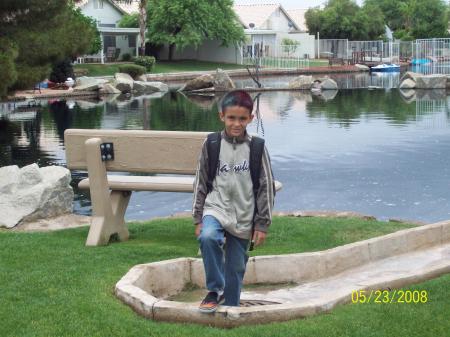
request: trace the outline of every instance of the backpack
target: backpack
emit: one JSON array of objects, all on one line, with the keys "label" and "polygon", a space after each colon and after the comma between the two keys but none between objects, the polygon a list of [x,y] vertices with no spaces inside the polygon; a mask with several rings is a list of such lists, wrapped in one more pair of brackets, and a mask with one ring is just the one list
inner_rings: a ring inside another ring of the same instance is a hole
[{"label": "backpack", "polygon": [[[250,144],[250,152],[249,165],[250,173],[253,185],[253,190],[255,198],[260,185],[259,181],[261,165],[265,142],[263,138],[252,136]],[[217,168],[219,160],[221,137],[221,132],[216,132],[208,134],[207,138],[208,168],[207,193],[211,192],[213,181],[217,173]]]}]

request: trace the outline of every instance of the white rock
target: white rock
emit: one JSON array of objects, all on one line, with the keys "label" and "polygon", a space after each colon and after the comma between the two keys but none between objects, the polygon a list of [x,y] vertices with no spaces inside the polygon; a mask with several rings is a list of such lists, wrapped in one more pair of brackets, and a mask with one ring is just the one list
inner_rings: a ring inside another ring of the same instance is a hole
[{"label": "white rock", "polygon": [[20,171],[18,166],[15,165],[11,166],[0,167],[0,195],[6,194],[10,194],[14,193],[17,187],[18,182],[19,178],[19,173]]},{"label": "white rock", "polygon": [[323,90],[336,90],[338,89],[338,85],[337,84],[333,79],[327,78],[320,83],[320,88]]},{"label": "white rock", "polygon": [[121,94],[121,91],[116,88],[116,87],[109,83],[105,84],[104,84],[102,89],[100,89],[100,93],[103,94]]},{"label": "white rock", "polygon": [[402,81],[399,87],[401,89],[414,89],[416,86],[416,82],[412,79],[410,78],[406,78],[406,79]]},{"label": "white rock", "polygon": [[116,88],[119,90],[123,93],[130,93],[133,89],[134,82],[132,77],[128,74],[124,73],[117,73],[115,74]]},{"label": "white rock", "polygon": [[291,89],[310,89],[312,84],[313,80],[312,76],[301,75],[290,81],[288,87]]},{"label": "white rock", "polygon": [[367,66],[362,64],[355,64],[355,68],[356,67],[362,70],[368,71],[371,69]]},{"label": "white rock", "polygon": [[20,171],[18,185],[19,188],[24,188],[33,186],[41,182],[42,180],[42,176],[38,166],[36,163],[23,167]]},{"label": "white rock", "polygon": [[0,173],[7,173],[7,175],[1,175],[0,184],[0,188],[4,193],[0,193],[0,208],[2,212],[0,219],[0,227],[4,227],[11,228],[17,225],[20,221],[51,217],[71,212],[72,208],[74,194],[70,182],[71,178],[70,171],[63,167],[52,166],[39,169],[38,164],[32,164],[20,169],[16,166],[2,167]]},{"label": "white rock", "polygon": [[227,73],[220,68],[219,67],[214,75],[214,78],[213,85],[216,91],[228,91],[236,88],[234,83]]},{"label": "white rock", "polygon": [[436,74],[432,74],[434,75],[427,75],[417,76],[416,79],[416,89],[445,89],[446,87],[447,78],[446,75]]},{"label": "white rock", "polygon": [[152,81],[154,82],[146,82],[146,84],[149,88],[151,87],[155,89],[152,91],[167,92],[169,89],[168,85],[162,82]]}]

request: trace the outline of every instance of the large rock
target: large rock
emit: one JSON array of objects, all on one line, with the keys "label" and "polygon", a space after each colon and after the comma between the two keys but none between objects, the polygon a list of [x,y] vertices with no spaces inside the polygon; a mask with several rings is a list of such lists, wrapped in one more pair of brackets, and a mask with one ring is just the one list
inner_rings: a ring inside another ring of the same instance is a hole
[{"label": "large rock", "polygon": [[163,92],[167,92],[169,87],[165,84],[161,82],[151,82],[135,81],[134,84],[134,91],[138,93],[142,93]]},{"label": "large rock", "polygon": [[216,91],[229,91],[235,89],[236,87],[234,83],[226,72],[219,68],[215,72],[214,76],[214,80],[213,85]]},{"label": "large rock", "polygon": [[408,79],[403,80],[399,86],[400,89],[414,89],[416,86],[416,82],[412,79],[410,78],[406,78]]},{"label": "large rock", "polygon": [[103,94],[121,94],[121,91],[117,89],[114,85],[110,83],[105,83],[101,89],[100,88],[100,93]]},{"label": "large rock", "polygon": [[57,166],[52,166],[39,168],[37,164],[31,164],[20,169],[16,166],[8,166],[0,168],[0,208],[2,212],[0,219],[0,227],[12,228],[22,221],[30,221],[35,219],[52,217],[71,212],[74,194],[72,188],[69,183],[71,179],[70,171],[63,167]]},{"label": "large rock", "polygon": [[417,77],[420,76],[424,76],[421,74],[410,71],[408,71],[404,73],[404,74],[400,79],[400,83],[407,79],[410,79],[414,81],[415,82]]},{"label": "large rock", "polygon": [[198,77],[194,79],[188,81],[180,90],[181,91],[190,91],[208,88],[213,87],[214,83],[214,79],[212,75],[208,74],[206,74]]},{"label": "large rock", "polygon": [[312,76],[301,75],[290,81],[288,87],[291,89],[300,89],[309,90],[311,87],[313,80]]},{"label": "large rock", "polygon": [[121,93],[130,93],[133,89],[134,81],[132,77],[128,74],[124,73],[116,73],[115,76],[116,89],[120,90]]},{"label": "large rock", "polygon": [[367,66],[362,64],[355,64],[355,67],[363,71],[368,71],[371,69]]},{"label": "large rock", "polygon": [[162,82],[154,81],[150,81],[152,82],[145,82],[145,85],[151,90],[155,92],[167,92],[169,89],[168,85]]},{"label": "large rock", "polygon": [[98,79],[91,77],[84,76],[76,78],[75,85],[78,86],[92,85],[97,84],[97,86],[100,82],[99,83]]},{"label": "large rock", "polygon": [[416,89],[444,89],[446,88],[447,78],[445,75],[435,74],[431,75],[427,75],[417,76],[416,79]]},{"label": "large rock", "polygon": [[322,81],[321,80],[320,86],[321,90],[336,90],[338,89],[338,85],[337,84],[333,79],[327,78]]}]

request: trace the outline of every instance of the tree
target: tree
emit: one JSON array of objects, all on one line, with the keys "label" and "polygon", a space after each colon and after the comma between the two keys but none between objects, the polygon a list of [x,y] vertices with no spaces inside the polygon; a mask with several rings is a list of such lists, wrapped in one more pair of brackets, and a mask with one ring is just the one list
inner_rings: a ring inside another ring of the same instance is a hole
[{"label": "tree", "polygon": [[287,38],[283,38],[281,43],[283,47],[283,51],[287,53],[289,57],[290,54],[295,52],[297,48],[300,44],[299,41],[294,40]]},{"label": "tree", "polygon": [[239,43],[243,42],[245,38],[242,26],[238,24],[238,20],[232,8],[233,0],[186,0],[182,1],[164,0],[149,0],[149,14],[152,19],[148,23],[148,31],[149,39],[153,44],[169,44],[169,60],[172,60],[174,52],[176,47],[184,48],[188,46],[198,47],[204,40],[220,40],[223,46],[227,46],[233,43]]},{"label": "tree", "polygon": [[46,78],[50,74],[51,66],[69,57],[73,57],[91,51],[95,46],[94,40],[99,37],[96,28],[78,11],[74,8],[72,0],[25,0],[19,1],[7,0],[0,2],[0,62],[2,66],[0,74],[0,96],[4,96],[8,89],[29,87]]},{"label": "tree", "polygon": [[324,38],[336,39],[367,40],[377,39],[384,33],[384,21],[381,11],[368,12],[368,8],[362,8],[357,5],[355,1],[351,0],[330,0],[323,9],[316,8],[310,9],[305,13],[306,24],[311,34],[315,34],[320,31],[320,36]]},{"label": "tree", "polygon": [[364,5],[369,5],[373,8],[378,7],[382,12],[385,18],[385,22],[394,32],[394,37],[404,40],[410,40],[422,38],[435,38],[448,36],[448,23],[449,17],[447,4],[442,0],[399,0],[395,1],[389,0],[366,0]]}]

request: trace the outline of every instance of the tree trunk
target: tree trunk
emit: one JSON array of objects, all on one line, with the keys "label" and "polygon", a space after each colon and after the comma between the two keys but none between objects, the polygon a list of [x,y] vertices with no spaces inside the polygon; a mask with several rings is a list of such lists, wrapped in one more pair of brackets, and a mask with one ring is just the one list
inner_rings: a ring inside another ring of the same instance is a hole
[{"label": "tree trunk", "polygon": [[173,43],[169,45],[169,61],[172,61],[175,50],[176,45],[174,44],[176,43]]},{"label": "tree trunk", "polygon": [[140,0],[139,5],[139,18],[140,38],[140,46],[139,53],[141,56],[145,55],[145,35],[147,28],[147,0]]}]

